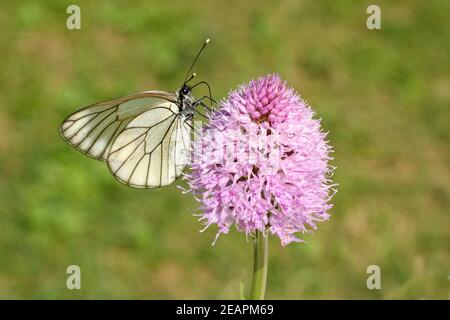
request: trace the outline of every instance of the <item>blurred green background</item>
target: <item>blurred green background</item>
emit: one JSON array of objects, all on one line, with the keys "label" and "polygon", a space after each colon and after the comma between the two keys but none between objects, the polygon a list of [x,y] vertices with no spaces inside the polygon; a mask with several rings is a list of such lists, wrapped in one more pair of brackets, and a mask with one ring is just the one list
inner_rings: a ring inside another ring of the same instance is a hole
[{"label": "blurred green background", "polygon": [[[224,97],[229,90],[250,79],[272,72],[279,72],[316,110],[335,150],[336,181],[341,185],[333,203],[332,220],[320,224],[315,235],[303,236],[309,243],[281,247],[278,239],[271,239],[267,298],[278,299],[356,299],[448,299],[450,295],[450,174],[450,109],[450,38],[449,1],[145,1],[54,1],[2,1],[0,11],[0,298],[136,298],[140,299],[167,298],[237,298],[241,280],[248,289],[252,265],[252,247],[243,234],[233,231],[211,246],[216,230],[212,228],[200,235],[201,225],[192,214],[197,205],[190,194],[182,195],[175,185],[157,190],[133,190],[114,181],[104,163],[87,158],[64,143],[58,135],[59,122],[78,108],[99,101],[149,89],[177,90],[194,55],[206,37],[213,39],[195,69],[199,79],[210,81],[216,98]],[[72,264],[81,266],[82,290],[66,290],[66,267]],[[366,9],[369,4],[379,4],[382,14],[382,30],[368,30]],[[77,3],[81,8],[81,30],[66,29],[66,7]],[[381,266],[382,290],[368,290],[366,268],[373,264]]]}]

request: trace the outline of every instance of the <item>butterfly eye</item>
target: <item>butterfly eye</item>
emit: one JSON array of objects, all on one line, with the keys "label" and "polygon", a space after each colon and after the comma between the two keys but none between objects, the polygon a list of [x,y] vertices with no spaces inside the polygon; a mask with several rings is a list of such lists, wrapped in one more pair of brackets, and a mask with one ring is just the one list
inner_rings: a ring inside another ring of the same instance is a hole
[{"label": "butterfly eye", "polygon": [[189,87],[185,86],[184,86],[181,91],[183,95],[187,95],[188,94],[190,90]]}]

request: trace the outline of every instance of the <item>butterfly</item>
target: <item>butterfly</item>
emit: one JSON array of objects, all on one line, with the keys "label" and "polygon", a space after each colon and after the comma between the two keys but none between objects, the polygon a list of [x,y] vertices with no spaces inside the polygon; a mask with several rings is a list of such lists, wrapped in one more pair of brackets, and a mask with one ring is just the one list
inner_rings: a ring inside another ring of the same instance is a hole
[{"label": "butterfly", "polygon": [[[194,72],[188,80],[192,68],[209,40],[207,39],[197,54],[188,71],[180,89],[175,92],[161,91],[146,91],[107,101],[100,102],[86,107],[68,116],[62,123],[59,129],[61,137],[71,146],[89,157],[106,162],[110,172],[118,181],[128,186],[136,188],[155,188],[168,185],[175,181],[182,173],[190,158],[191,148],[191,137],[194,129],[193,118],[196,113],[206,117],[195,108],[201,105],[209,111],[212,111],[203,101],[208,98],[211,103],[215,102],[211,95],[210,85],[204,80],[192,86],[187,85],[196,76]],[[205,96],[199,99],[194,99],[192,89],[201,84],[205,84],[209,91],[209,96]]]}]

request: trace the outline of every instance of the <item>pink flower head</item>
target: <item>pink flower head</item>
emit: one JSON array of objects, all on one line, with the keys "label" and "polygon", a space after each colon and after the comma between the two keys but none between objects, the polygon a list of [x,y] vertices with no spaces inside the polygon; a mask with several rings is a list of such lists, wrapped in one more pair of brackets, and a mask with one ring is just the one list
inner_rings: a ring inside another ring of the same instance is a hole
[{"label": "pink flower head", "polygon": [[191,171],[185,177],[194,195],[201,203],[201,220],[205,221],[206,227],[216,223],[219,228],[218,234],[227,233],[233,223],[239,231],[244,231],[248,234],[256,231],[269,232],[279,237],[283,245],[300,240],[294,234],[298,232],[309,232],[316,227],[316,221],[328,220],[329,216],[327,212],[332,206],[329,202],[334,190],[330,178],[333,168],[328,165],[329,155],[331,148],[325,139],[326,133],[321,131],[320,120],[313,119],[314,113],[304,100],[276,74],[263,77],[241,86],[238,90],[230,92],[228,99],[221,101],[218,111],[211,114],[209,124],[203,127],[201,138],[194,141],[194,159],[191,165]]}]

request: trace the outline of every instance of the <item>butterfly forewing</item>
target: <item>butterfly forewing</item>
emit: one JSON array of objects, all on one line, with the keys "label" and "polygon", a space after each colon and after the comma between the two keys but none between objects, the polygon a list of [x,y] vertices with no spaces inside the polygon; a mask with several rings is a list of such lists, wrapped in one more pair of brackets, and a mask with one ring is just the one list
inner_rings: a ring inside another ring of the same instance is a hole
[{"label": "butterfly forewing", "polygon": [[102,102],[89,106],[74,113],[65,119],[60,128],[60,133],[64,140],[76,149],[85,154],[96,159],[105,161],[107,159],[111,145],[115,139],[126,127],[134,117],[162,103],[171,102],[176,102],[176,94],[162,91],[146,91],[129,96],[109,101]]}]

